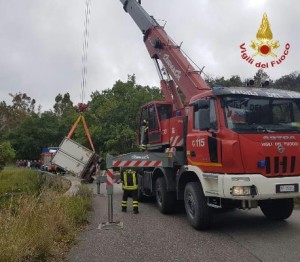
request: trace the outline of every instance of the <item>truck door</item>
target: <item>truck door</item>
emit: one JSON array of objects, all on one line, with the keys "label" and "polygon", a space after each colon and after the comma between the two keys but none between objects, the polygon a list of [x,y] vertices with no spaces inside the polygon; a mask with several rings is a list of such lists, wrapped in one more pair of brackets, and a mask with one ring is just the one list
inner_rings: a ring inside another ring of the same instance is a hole
[{"label": "truck door", "polygon": [[212,170],[210,168],[221,167],[221,151],[220,149],[221,145],[220,140],[218,137],[219,126],[218,121],[216,110],[216,103],[215,99],[202,99],[193,104],[189,112],[188,134],[187,137],[187,154],[188,164],[200,166],[201,169],[206,170]]},{"label": "truck door", "polygon": [[151,106],[150,104],[148,108],[149,116],[149,132],[148,130],[149,144],[161,143],[161,135],[160,128],[160,124],[158,120],[158,116],[155,105],[153,103]]},{"label": "truck door", "polygon": [[139,143],[142,144],[151,144],[160,143],[161,141],[161,129],[157,111],[156,106],[156,104],[148,104],[142,108],[142,112],[140,121],[139,136]]}]

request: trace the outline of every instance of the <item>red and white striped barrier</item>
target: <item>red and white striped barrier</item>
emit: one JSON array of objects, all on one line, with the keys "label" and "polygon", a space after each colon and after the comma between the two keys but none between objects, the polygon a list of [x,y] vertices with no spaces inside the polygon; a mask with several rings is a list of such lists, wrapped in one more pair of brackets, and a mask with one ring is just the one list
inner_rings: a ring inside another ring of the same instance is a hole
[{"label": "red and white striped barrier", "polygon": [[116,167],[155,167],[162,166],[162,161],[158,161],[144,160],[129,160],[123,161],[119,160],[117,161],[113,161],[113,166]]},{"label": "red and white striped barrier", "polygon": [[107,169],[106,172],[107,178],[106,182],[107,186],[113,186],[113,184],[114,180],[113,182],[114,177],[113,170],[111,169]]}]

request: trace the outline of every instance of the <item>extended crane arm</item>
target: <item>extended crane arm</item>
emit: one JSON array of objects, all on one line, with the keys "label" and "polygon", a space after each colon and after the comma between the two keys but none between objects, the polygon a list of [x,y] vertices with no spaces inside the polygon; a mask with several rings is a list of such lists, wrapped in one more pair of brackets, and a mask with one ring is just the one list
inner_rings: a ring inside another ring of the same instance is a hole
[{"label": "extended crane arm", "polygon": [[136,0],[120,0],[123,4],[123,6],[124,10],[130,14],[132,18],[138,26],[143,33],[144,34],[151,28],[155,26],[159,26],[159,24],[144,10],[140,4],[140,0],[138,3]]},{"label": "extended crane arm", "polygon": [[[124,10],[129,13],[144,35],[144,41],[150,55],[155,60],[160,60],[165,70],[171,77],[174,81],[165,81],[169,93],[170,93],[169,97],[172,97],[172,101],[177,109],[182,107],[182,102],[174,83],[175,82],[178,88],[183,94],[185,98],[184,104],[188,104],[192,97],[202,92],[209,90],[211,89],[202,78],[199,73],[182,53],[179,46],[174,43],[164,30],[151,15],[150,16],[136,0],[120,0],[123,4]],[[170,100],[167,94],[165,94],[166,100]]]}]

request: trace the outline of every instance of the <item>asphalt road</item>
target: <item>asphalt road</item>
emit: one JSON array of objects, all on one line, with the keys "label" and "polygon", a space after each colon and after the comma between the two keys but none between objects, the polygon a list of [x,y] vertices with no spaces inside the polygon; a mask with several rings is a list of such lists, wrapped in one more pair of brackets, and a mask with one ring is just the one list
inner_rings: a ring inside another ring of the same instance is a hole
[{"label": "asphalt road", "polygon": [[140,203],[140,214],[136,215],[132,213],[130,198],[127,214],[120,212],[120,206],[122,193],[120,184],[114,187],[113,204],[113,222],[123,222],[123,229],[98,229],[99,225],[108,223],[108,199],[106,193],[105,184],[101,184],[101,195],[96,195],[96,185],[92,184],[94,191],[94,211],[92,212],[89,226],[79,235],[78,244],[72,248],[65,261],[81,261],[129,262],[190,261],[250,262],[254,261],[277,262],[300,262],[300,210],[295,210],[292,216],[287,221],[277,222],[268,221],[258,209],[243,211],[238,210],[216,216],[214,228],[208,231],[197,231],[190,226],[182,210],[172,215],[164,215],[159,212],[154,203]]}]

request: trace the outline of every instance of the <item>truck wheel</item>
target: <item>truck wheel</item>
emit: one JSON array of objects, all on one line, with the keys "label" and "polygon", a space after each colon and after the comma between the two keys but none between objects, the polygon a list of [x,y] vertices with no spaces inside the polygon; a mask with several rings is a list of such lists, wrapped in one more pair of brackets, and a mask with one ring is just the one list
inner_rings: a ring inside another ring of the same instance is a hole
[{"label": "truck wheel", "polygon": [[292,199],[274,199],[270,200],[260,201],[260,207],[263,213],[268,219],[273,220],[284,220],[290,217],[293,211],[294,207],[294,200]]},{"label": "truck wheel", "polygon": [[184,200],[185,208],[187,215],[187,217],[191,225],[196,229],[205,229],[209,228],[212,224],[213,220],[213,213],[211,208],[207,206],[205,199],[205,198],[201,184],[198,182],[191,182],[186,185],[184,193]]},{"label": "truck wheel", "polygon": [[156,201],[160,211],[164,214],[168,214],[173,212],[175,208],[176,200],[176,196],[174,192],[167,192],[167,188],[165,179],[163,178],[165,177],[159,177],[156,181],[155,185],[155,189]]}]

